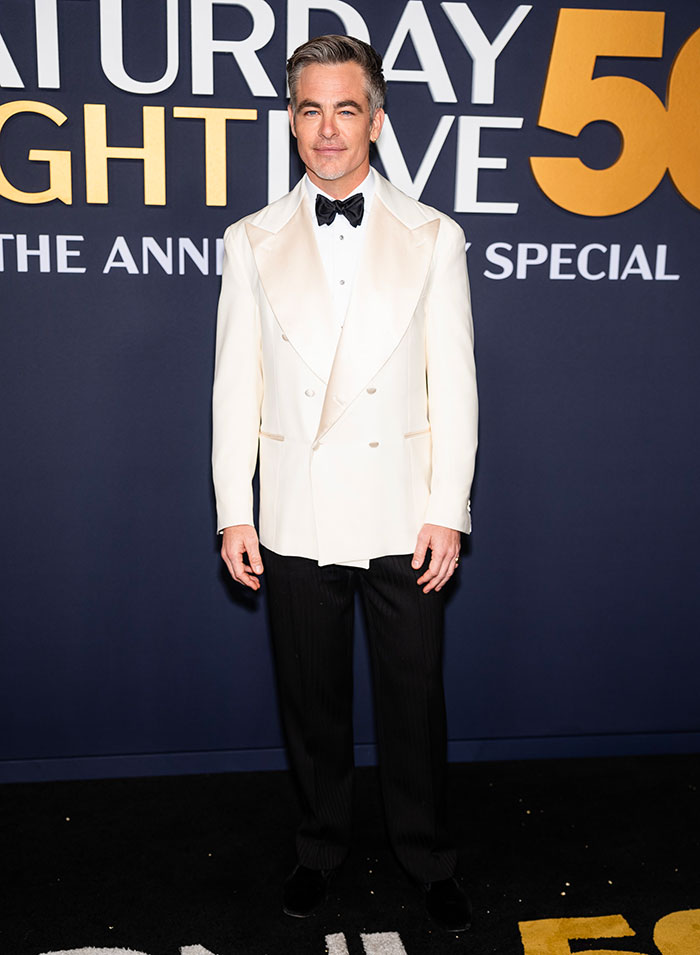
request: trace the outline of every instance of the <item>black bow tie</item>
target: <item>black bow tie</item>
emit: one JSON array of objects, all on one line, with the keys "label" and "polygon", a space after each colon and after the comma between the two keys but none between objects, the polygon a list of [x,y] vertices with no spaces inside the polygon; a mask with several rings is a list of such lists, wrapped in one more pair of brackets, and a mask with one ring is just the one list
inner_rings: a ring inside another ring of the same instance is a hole
[{"label": "black bow tie", "polygon": [[321,194],[317,194],[315,206],[316,217],[319,225],[330,225],[334,220],[337,214],[344,215],[352,227],[357,227],[362,221],[364,213],[364,197],[362,193],[357,193],[344,200],[332,200]]}]

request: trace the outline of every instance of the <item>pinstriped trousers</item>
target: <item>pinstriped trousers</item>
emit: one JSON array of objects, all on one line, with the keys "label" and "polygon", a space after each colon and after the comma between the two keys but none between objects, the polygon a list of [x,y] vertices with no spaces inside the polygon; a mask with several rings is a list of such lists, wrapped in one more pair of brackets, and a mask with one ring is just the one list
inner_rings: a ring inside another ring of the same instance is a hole
[{"label": "pinstriped trousers", "polygon": [[445,816],[446,725],[442,671],[444,591],[425,594],[415,582],[426,567],[416,570],[411,565],[412,554],[371,559],[369,569],[332,565],[321,566],[308,558],[281,556],[261,546],[265,572],[264,577],[281,712],[289,760],[301,799],[303,817],[295,838],[299,863],[314,869],[332,869],[341,863],[349,850],[352,824],[353,735],[352,726],[354,597],[359,591],[366,619],[374,692],[374,702],[381,784],[387,830],[397,858],[410,875],[424,883],[452,876],[457,858],[447,832]]}]

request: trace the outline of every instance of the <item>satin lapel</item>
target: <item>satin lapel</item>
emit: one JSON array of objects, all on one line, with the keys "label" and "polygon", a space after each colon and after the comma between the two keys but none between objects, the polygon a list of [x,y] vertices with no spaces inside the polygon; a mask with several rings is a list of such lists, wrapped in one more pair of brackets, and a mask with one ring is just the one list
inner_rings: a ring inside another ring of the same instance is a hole
[{"label": "satin lapel", "polygon": [[338,337],[338,330],[333,314],[332,301],[314,234],[312,221],[306,202],[302,200],[288,222],[277,233],[270,232],[248,222],[246,228],[265,294],[282,329],[291,344],[314,373],[325,382],[329,376]]},{"label": "satin lapel", "polygon": [[371,215],[361,261],[355,277],[353,293],[335,355],[329,379],[316,440],[320,439],[335,423],[348,405],[376,374],[397,347],[413,316],[428,272],[439,227],[438,218],[412,230],[395,217],[377,196]]}]

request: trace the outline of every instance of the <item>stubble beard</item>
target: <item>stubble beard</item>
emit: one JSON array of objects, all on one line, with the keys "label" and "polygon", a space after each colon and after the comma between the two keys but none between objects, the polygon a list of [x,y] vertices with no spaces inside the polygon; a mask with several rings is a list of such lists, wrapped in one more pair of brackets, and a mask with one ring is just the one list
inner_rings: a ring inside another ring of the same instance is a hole
[{"label": "stubble beard", "polygon": [[333,173],[325,172],[313,167],[309,167],[316,177],[325,181],[334,181],[340,179],[347,174],[343,171],[338,171]]},{"label": "stubble beard", "polygon": [[[314,164],[308,163],[304,163],[310,171],[321,180],[332,182],[343,178],[352,174],[363,162],[359,162],[355,167],[344,166],[339,167],[337,166],[329,168],[322,162],[314,162]],[[314,159],[313,154],[311,159]]]},{"label": "stubble beard", "polygon": [[325,181],[334,181],[341,178],[347,174],[348,170],[342,166],[335,165],[332,158],[328,157],[324,160],[316,158],[315,154],[312,152],[309,163],[306,164],[316,177]]}]

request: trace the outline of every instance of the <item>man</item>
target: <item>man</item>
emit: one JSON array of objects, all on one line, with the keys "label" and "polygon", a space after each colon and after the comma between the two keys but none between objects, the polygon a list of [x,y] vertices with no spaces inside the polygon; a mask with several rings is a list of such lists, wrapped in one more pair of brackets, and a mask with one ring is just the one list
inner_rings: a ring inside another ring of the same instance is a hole
[{"label": "man", "polygon": [[[218,320],[214,399],[213,467],[223,558],[234,580],[257,592],[264,570],[272,639],[289,760],[301,796],[303,817],[296,839],[298,864],[284,886],[283,911],[303,918],[323,902],[330,874],[349,851],[353,756],[352,723],[352,640],[354,593],[359,591],[365,610],[372,663],[381,780],[389,835],[400,864],[425,888],[428,913],[453,932],[469,926],[469,904],[454,876],[456,857],[445,828],[446,729],[441,667],[444,587],[458,563],[461,532],[470,532],[468,503],[476,446],[477,405],[464,233],[450,218],[400,193],[369,166],[369,150],[382,130],[385,87],[379,54],[356,38],[326,35],[300,46],[288,61],[289,118],[307,174],[290,194],[228,228]],[[260,454],[260,544],[254,526],[251,481]]]}]

